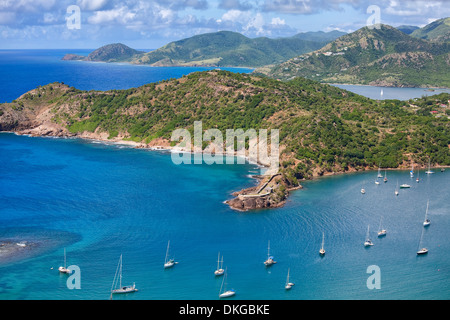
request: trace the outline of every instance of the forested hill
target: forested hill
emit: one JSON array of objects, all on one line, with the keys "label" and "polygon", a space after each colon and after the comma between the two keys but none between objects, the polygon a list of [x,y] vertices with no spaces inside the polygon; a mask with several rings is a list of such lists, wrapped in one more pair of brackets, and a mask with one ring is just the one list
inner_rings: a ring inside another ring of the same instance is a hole
[{"label": "forested hill", "polygon": [[302,78],[286,82],[260,77],[214,70],[214,71],[194,73],[183,77],[126,90],[96,91],[84,91],[59,83],[53,83],[30,91],[11,103],[0,104],[0,130],[64,136],[82,136],[97,135],[113,140],[119,139],[137,141],[154,145],[156,141],[169,143],[172,131],[177,128],[186,128],[192,130],[194,121],[203,121],[203,129],[216,128],[225,133],[225,129],[273,128],[280,129],[281,159],[281,170],[288,185],[296,185],[302,179],[330,172],[343,172],[379,167],[394,168],[411,166],[411,161],[418,165],[426,165],[430,158],[432,165],[450,165],[450,110],[448,93],[417,100],[405,101],[392,100],[374,101],[338,88]]},{"label": "forested hill", "polygon": [[[258,70],[277,79],[288,80],[298,76],[304,77],[326,83],[340,83],[406,87],[450,87],[450,41],[430,41],[413,37],[414,34],[428,36],[432,34],[429,28],[418,29],[409,36],[395,28],[382,24],[380,29],[364,27],[352,33],[343,36],[328,44],[319,50],[301,55],[278,65],[269,70]],[[443,32],[449,28],[440,28],[439,39],[445,39]]]},{"label": "forested hill", "polygon": [[227,31],[202,34],[170,43],[158,49],[146,53],[134,50],[122,44],[108,45],[98,49],[86,57],[70,54],[66,55],[62,60],[74,60],[116,62],[128,62],[136,64],[146,64],[154,66],[194,66],[257,67],[270,64],[280,63],[298,55],[316,50],[343,34],[337,31],[329,32],[315,32],[301,33],[292,37],[272,39],[264,37],[254,38],[249,38],[239,33]]}]

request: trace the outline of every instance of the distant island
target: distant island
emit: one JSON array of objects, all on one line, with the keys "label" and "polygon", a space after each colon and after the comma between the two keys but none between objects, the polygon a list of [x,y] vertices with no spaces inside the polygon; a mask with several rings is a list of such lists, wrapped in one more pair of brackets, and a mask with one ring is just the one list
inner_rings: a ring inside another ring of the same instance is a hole
[{"label": "distant island", "polygon": [[[265,77],[213,70],[204,72],[196,72],[178,79],[173,79],[126,90],[94,91],[82,91],[58,82],[39,87],[24,94],[13,102],[0,104],[0,130],[35,136],[75,137],[125,143],[141,148],[172,148],[175,144],[169,140],[174,129],[181,128],[192,130],[194,121],[202,121],[204,130],[214,128],[224,132],[230,128],[257,129],[280,129],[280,174],[268,177],[261,177],[258,186],[236,192],[227,202],[233,209],[246,210],[277,207],[284,204],[290,191],[301,187],[302,181],[325,175],[382,168],[394,168],[427,167],[429,160],[432,166],[450,166],[450,95],[446,93],[407,101],[391,100],[377,101],[366,98],[336,87],[299,77],[289,81],[279,81]],[[210,143],[204,143],[203,149],[208,147]]]},{"label": "distant island", "polygon": [[252,39],[239,33],[226,31],[203,34],[172,42],[156,50],[147,53],[134,50],[123,44],[110,44],[97,49],[86,57],[72,54],[65,55],[62,60],[75,60],[105,62],[126,62],[136,64],[144,64],[154,66],[202,66],[225,67],[257,67],[285,61],[295,56],[321,48],[327,43],[346,33],[337,31],[327,32],[310,32],[298,34],[292,37],[273,39],[263,37]]},{"label": "distant island", "polygon": [[364,27],[352,33],[340,37],[318,50],[297,56],[282,63],[257,69],[255,73],[261,73],[277,79],[288,80],[300,76],[326,83],[333,83],[401,87],[450,87],[450,17],[436,21],[422,28],[403,27],[410,35],[390,26],[381,25],[379,29]]}]

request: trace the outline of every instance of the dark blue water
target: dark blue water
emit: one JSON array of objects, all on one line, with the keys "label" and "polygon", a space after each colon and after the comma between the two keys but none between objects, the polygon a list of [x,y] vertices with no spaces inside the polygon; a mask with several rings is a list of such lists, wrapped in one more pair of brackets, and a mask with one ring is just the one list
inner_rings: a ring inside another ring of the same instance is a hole
[{"label": "dark blue water", "polygon": [[[103,63],[76,61],[62,61],[61,58],[67,53],[73,53],[87,56],[92,50],[82,50],[60,49],[58,50],[0,50],[0,102],[10,102],[26,92],[39,86],[54,82],[62,82],[81,90],[96,90],[127,89],[150,83],[172,78],[179,78],[192,72],[210,70],[214,68],[190,67],[155,67],[116,63]],[[227,71],[249,73],[253,69],[237,68],[222,68]]]},{"label": "dark blue water", "polygon": [[[421,182],[417,184],[409,175],[409,171],[388,171],[389,183],[374,185],[375,172],[327,177],[305,183],[305,189],[293,192],[284,208],[246,213],[232,211],[223,201],[230,198],[232,192],[255,184],[247,175],[258,173],[259,169],[251,165],[173,165],[169,153],[143,150],[76,139],[34,138],[4,133],[0,136],[0,242],[14,244],[26,240],[27,246],[16,255],[3,259],[0,245],[0,299],[108,299],[119,256],[123,254],[123,285],[135,283],[140,291],[114,298],[121,299],[217,299],[222,279],[214,277],[218,252],[224,255],[224,264],[228,270],[228,287],[237,290],[236,299],[450,299],[450,203],[450,170],[429,175],[420,172]],[[57,269],[63,262],[64,247],[67,252],[67,265],[77,265],[81,271],[81,289],[69,290],[66,285],[67,275],[60,275]],[[430,203],[429,216],[432,222],[423,234],[423,245],[430,249],[427,256],[416,256],[428,199]],[[372,265],[379,266],[381,289],[367,289],[367,268]],[[163,269],[166,246],[170,239],[172,253],[179,264],[168,270]],[[46,76],[60,72],[62,76],[70,77],[56,67],[53,71],[39,76],[30,71],[28,76],[38,82],[71,81],[62,79],[51,80]],[[73,63],[78,68],[120,68],[142,68],[128,65]],[[271,251],[278,263],[270,268],[264,267],[269,239],[271,244]],[[398,198],[393,194],[397,182],[411,184],[413,188],[401,190]],[[380,240],[376,235],[381,216],[388,235]],[[363,247],[368,224],[371,228],[372,248]],[[288,267],[291,281],[296,284],[289,292],[284,289]],[[88,79],[81,73],[72,85],[78,88]],[[325,233],[325,257],[318,256],[323,232]],[[53,54],[48,67],[60,64]],[[22,89],[13,87],[12,96],[17,96]],[[37,65],[47,58],[44,51]],[[367,190],[365,196],[360,193],[362,186]],[[30,66],[34,64],[24,58],[24,63]]]}]

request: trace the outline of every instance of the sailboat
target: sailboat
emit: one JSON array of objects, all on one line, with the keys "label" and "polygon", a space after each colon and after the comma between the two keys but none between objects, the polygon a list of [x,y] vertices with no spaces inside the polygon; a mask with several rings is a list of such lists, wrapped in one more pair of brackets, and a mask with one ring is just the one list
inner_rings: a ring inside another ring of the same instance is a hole
[{"label": "sailboat", "polygon": [[290,268],[288,268],[287,278],[285,286],[285,289],[288,290],[292,288],[293,285],[294,287],[294,283],[290,282],[289,281],[289,276]]},{"label": "sailboat", "polygon": [[383,177],[381,173],[381,169],[379,166],[378,171],[377,178],[382,178]]},{"label": "sailboat", "polygon": [[398,196],[399,195],[398,186],[398,179],[397,181],[397,185],[395,191],[395,195]]},{"label": "sailboat", "polygon": [[179,262],[175,262],[173,258],[168,259],[169,255],[169,251],[170,241],[169,239],[166,253],[164,265],[164,268],[169,268],[175,266],[173,265],[178,263]]},{"label": "sailboat", "polygon": [[365,194],[365,189],[363,187],[361,190],[362,195],[363,194]]},{"label": "sailboat", "polygon": [[323,256],[325,255],[324,244],[324,232],[323,234],[322,241],[322,245],[320,250],[319,251],[320,255]]},{"label": "sailboat", "polygon": [[431,171],[430,163],[430,159],[429,161],[428,166],[428,170],[424,173],[428,174],[432,174],[435,172]]},{"label": "sailboat", "polygon": [[64,247],[64,266],[60,266],[58,269],[60,273],[65,273],[70,274],[71,272],[68,268],[67,270],[66,263],[66,250]]},{"label": "sailboat", "polygon": [[387,232],[386,230],[382,228],[382,216],[380,219],[380,224],[378,233],[378,237],[381,237],[386,236]]},{"label": "sailboat", "polygon": [[214,273],[216,276],[220,276],[224,274],[223,263],[223,257],[222,255],[222,260],[220,260],[220,253],[219,251],[217,264],[217,268],[214,272]]},{"label": "sailboat", "polygon": [[387,173],[385,169],[384,182],[386,183],[388,181],[387,177]]},{"label": "sailboat", "polygon": [[428,249],[424,247],[422,247],[422,243],[424,231],[424,229],[422,229],[421,237],[420,239],[418,248],[417,255],[421,255],[426,254],[428,253]]},{"label": "sailboat", "polygon": [[364,246],[373,246],[373,244],[370,238],[369,237],[369,224],[368,226],[367,233],[365,243],[364,241]]},{"label": "sailboat", "polygon": [[411,185],[407,184],[404,184],[400,185],[400,188],[411,188]]},{"label": "sailboat", "polygon": [[429,201],[427,201],[427,206],[426,210],[425,217],[423,224],[424,228],[425,227],[429,226],[431,222],[428,218],[428,211],[429,205]]},{"label": "sailboat", "polygon": [[111,290],[111,297],[112,299],[112,294],[118,294],[129,293],[138,291],[138,288],[137,290],[134,282],[133,285],[129,286],[122,286],[122,256],[121,254],[119,260],[118,264],[112,285]]},{"label": "sailboat", "polygon": [[[227,270],[225,270],[225,275],[222,281],[222,284],[219,293],[219,298],[227,298],[235,295],[236,294],[235,290],[231,289],[232,290],[226,290],[227,282],[226,284],[227,274]],[[223,288],[223,292],[222,290]]]},{"label": "sailboat", "polygon": [[417,174],[416,182],[419,183],[420,181],[419,177],[420,173],[420,171],[418,171],[418,176]]},{"label": "sailboat", "polygon": [[273,260],[273,256],[270,256],[270,241],[269,239],[268,246],[268,257],[266,261],[264,263],[266,266],[270,266],[276,263],[277,262]]},{"label": "sailboat", "polygon": [[381,98],[384,94],[383,89],[381,89],[380,94]]}]

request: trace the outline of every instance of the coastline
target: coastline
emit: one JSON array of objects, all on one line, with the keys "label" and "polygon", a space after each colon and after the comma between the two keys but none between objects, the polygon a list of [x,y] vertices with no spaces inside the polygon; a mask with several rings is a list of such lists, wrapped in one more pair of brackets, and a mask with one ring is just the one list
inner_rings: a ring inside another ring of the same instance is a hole
[{"label": "coastline", "polygon": [[[170,145],[170,141],[159,138],[147,143],[124,140],[121,138],[108,139],[109,134],[90,133],[86,132],[80,133],[70,133],[64,128],[52,128],[41,125],[32,129],[25,129],[14,131],[0,131],[0,133],[9,133],[21,136],[48,138],[75,139],[79,139],[96,142],[108,145],[124,145],[131,148],[138,149],[143,149],[151,151],[165,151],[173,153],[187,153],[193,155],[200,151],[189,151],[179,147]],[[242,211],[246,211],[258,209],[280,207],[284,205],[287,195],[286,193],[282,200],[274,198],[271,191],[269,194],[260,195],[251,199],[246,199],[245,196],[252,193],[264,185],[267,178],[271,179],[274,176],[257,175],[253,175],[249,178],[258,180],[255,186],[231,193],[234,198],[222,201],[229,205],[231,209]],[[269,168],[264,164],[251,162],[247,156],[244,156],[245,161],[260,168]],[[234,151],[234,156],[239,157],[236,151]],[[279,187],[274,187],[275,191]],[[289,188],[287,191],[295,189]],[[280,183],[277,179],[275,182]]]},{"label": "coastline", "polygon": [[[290,192],[303,189],[301,182],[296,186],[288,186],[283,180],[282,174],[278,173],[272,175],[250,175],[248,177],[257,181],[254,186],[236,191],[231,194],[233,198],[222,201],[232,209],[241,212],[246,212],[261,209],[279,208],[284,206],[288,199]],[[89,133],[85,132],[81,134],[77,133],[62,134],[62,129],[55,132],[52,130],[42,130],[42,126],[32,129],[24,129],[16,131],[0,131],[0,133],[10,133],[21,136],[49,138],[78,139],[96,142],[108,145],[121,145],[136,149],[143,149],[151,151],[163,151],[181,153],[195,154],[199,151],[190,151],[174,146],[170,146],[170,142],[160,138],[147,143],[124,140],[120,138],[107,139],[108,134]],[[314,172],[313,176],[309,179],[303,179],[302,181],[314,180],[323,177],[354,173],[359,173],[368,171],[375,172],[379,169],[364,167],[363,170],[353,168],[347,171],[337,171],[320,173]],[[395,168],[382,168],[382,170],[391,171],[406,171],[410,169],[410,165],[406,165]],[[268,168],[268,166],[261,163],[251,163],[246,155],[244,159],[249,163],[262,168]],[[415,164],[415,170],[427,170],[427,166]],[[450,168],[450,166],[439,166],[432,166],[437,169],[443,169]],[[234,157],[239,156],[235,152]],[[35,130],[39,128],[39,133]],[[269,181],[271,184],[267,185]]]}]

